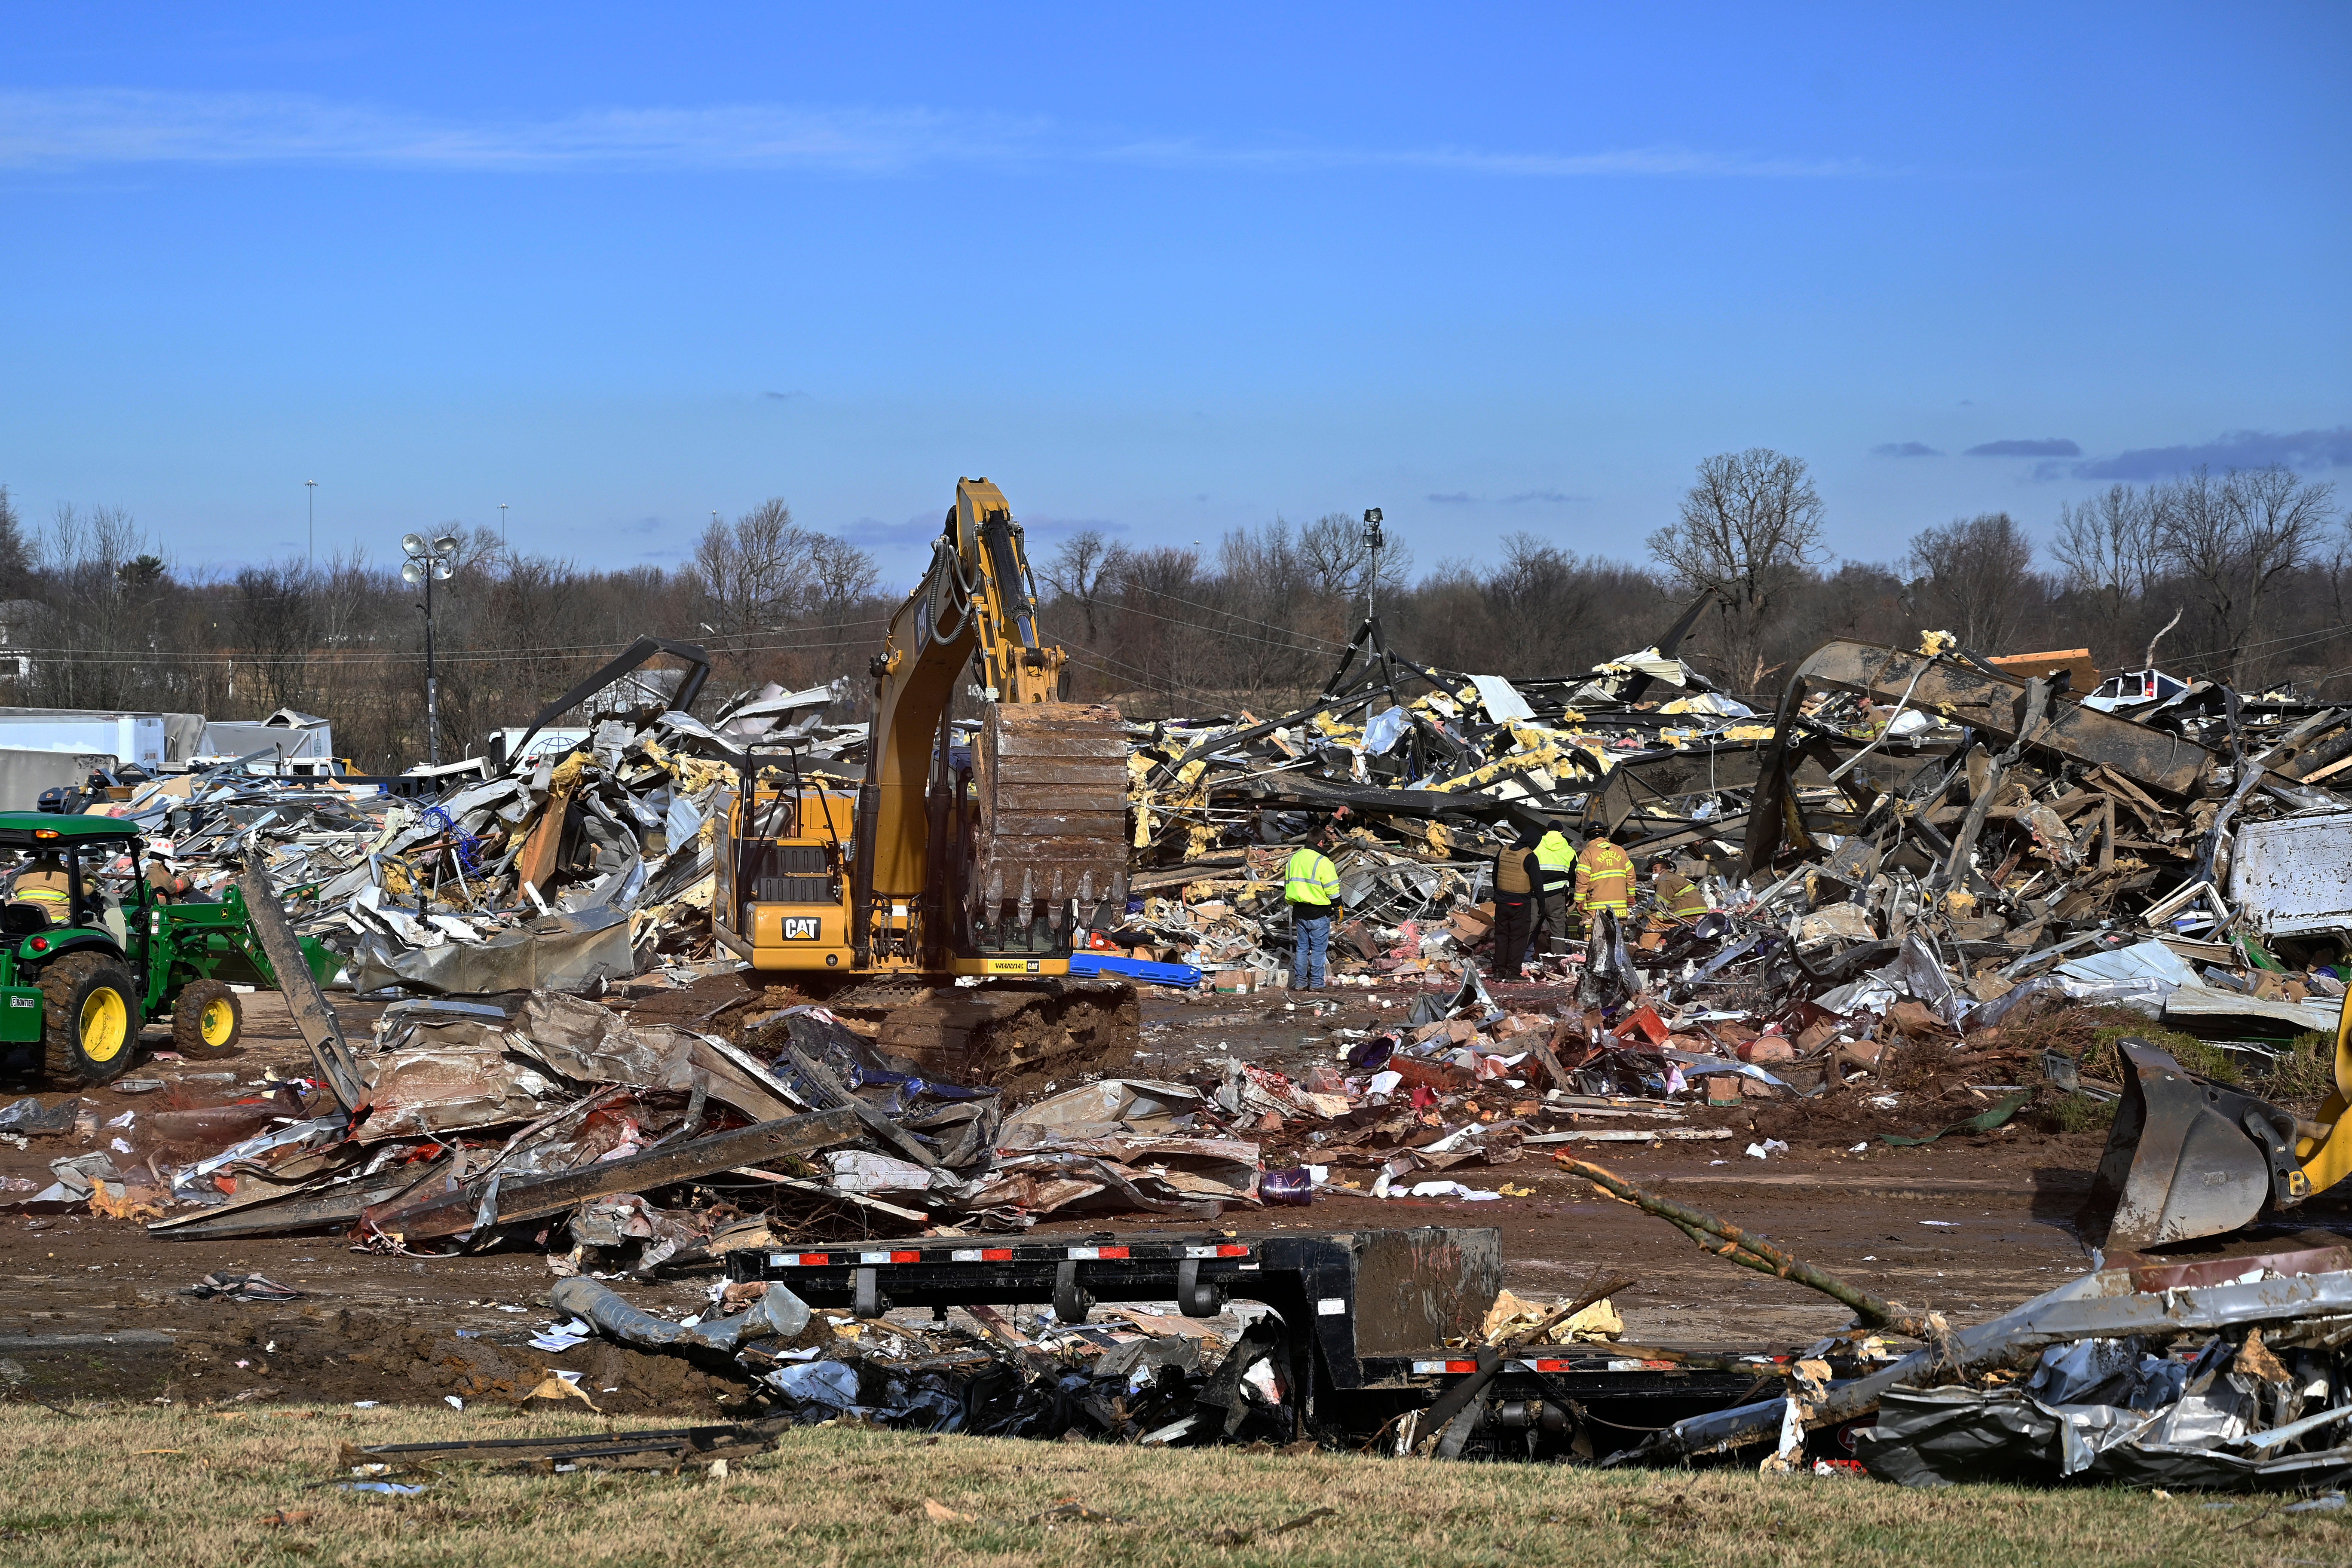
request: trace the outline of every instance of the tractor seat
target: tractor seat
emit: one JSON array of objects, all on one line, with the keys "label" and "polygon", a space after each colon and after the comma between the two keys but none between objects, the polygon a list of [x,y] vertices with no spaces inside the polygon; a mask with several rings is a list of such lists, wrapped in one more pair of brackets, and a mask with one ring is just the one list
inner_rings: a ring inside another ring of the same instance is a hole
[{"label": "tractor seat", "polygon": [[0,937],[22,937],[48,931],[52,922],[45,907],[36,902],[18,900],[0,905]]}]

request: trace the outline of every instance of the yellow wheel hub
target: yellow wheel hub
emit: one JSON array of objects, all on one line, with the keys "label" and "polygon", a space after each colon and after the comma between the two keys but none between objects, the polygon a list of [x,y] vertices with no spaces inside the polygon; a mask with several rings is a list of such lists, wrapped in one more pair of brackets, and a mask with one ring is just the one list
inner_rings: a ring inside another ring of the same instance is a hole
[{"label": "yellow wheel hub", "polygon": [[226,997],[215,997],[205,1005],[199,1017],[199,1031],[205,1045],[215,1047],[226,1044],[234,1031],[236,1020],[234,1005]]},{"label": "yellow wheel hub", "polygon": [[125,1047],[130,1037],[128,1009],[121,994],[110,987],[93,991],[85,1000],[79,1015],[79,1047],[84,1057],[94,1063],[111,1062]]}]

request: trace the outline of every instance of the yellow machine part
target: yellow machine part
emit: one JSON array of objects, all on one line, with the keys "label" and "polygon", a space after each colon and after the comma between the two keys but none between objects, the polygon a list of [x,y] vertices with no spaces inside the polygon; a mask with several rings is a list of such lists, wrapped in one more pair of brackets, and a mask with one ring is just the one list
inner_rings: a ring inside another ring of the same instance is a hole
[{"label": "yellow machine part", "polygon": [[2334,1049],[2334,1085],[2315,1120],[2327,1130],[2323,1137],[2299,1139],[2295,1152],[2312,1192],[2325,1191],[2352,1174],[2352,1126],[2347,1126],[2346,1112],[2352,1108],[2352,990],[2340,1005]]}]

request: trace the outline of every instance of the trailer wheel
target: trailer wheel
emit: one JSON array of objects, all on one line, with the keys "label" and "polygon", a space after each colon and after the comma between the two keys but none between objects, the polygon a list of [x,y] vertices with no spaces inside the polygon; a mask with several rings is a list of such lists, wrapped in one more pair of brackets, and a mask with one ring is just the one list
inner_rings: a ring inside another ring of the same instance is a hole
[{"label": "trailer wheel", "polygon": [[44,995],[43,1067],[52,1080],[99,1084],[121,1075],[134,1058],[142,1018],[136,986],[128,972],[105,953],[70,953],[48,964],[39,980]]},{"label": "trailer wheel", "polygon": [[175,1047],[184,1054],[200,1055],[222,1052],[236,1045],[242,1032],[242,1001],[226,983],[206,979],[191,982],[181,990],[173,1006],[173,1031]]}]

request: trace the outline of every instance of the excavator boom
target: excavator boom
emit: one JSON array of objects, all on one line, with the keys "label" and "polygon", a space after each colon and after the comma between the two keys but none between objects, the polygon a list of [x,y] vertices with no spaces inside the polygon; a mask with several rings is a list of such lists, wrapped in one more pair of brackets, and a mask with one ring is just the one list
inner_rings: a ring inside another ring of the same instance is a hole
[{"label": "excavator boom", "polygon": [[[915,1003],[961,977],[1013,976],[1042,982],[1068,975],[1068,957],[1085,928],[1125,913],[1127,754],[1123,721],[1115,709],[1059,701],[1066,654],[1042,638],[1023,531],[999,488],[983,479],[961,479],[922,581],[892,616],[883,651],[874,658],[875,705],[866,773],[855,787],[805,774],[790,751],[748,759],[720,821],[713,921],[720,941],[761,972],[800,986],[855,986],[848,996]],[[927,1054],[937,1069],[1006,1056],[973,1032],[1035,1041],[1036,1007],[990,1005],[957,1050]],[[1113,1056],[1119,1029],[1133,1035],[1135,1006],[1128,987],[1097,984],[1087,1027]],[[958,694],[979,695],[978,733],[961,744],[950,720]],[[910,1048],[930,1036],[900,1019],[883,1032]]]}]

